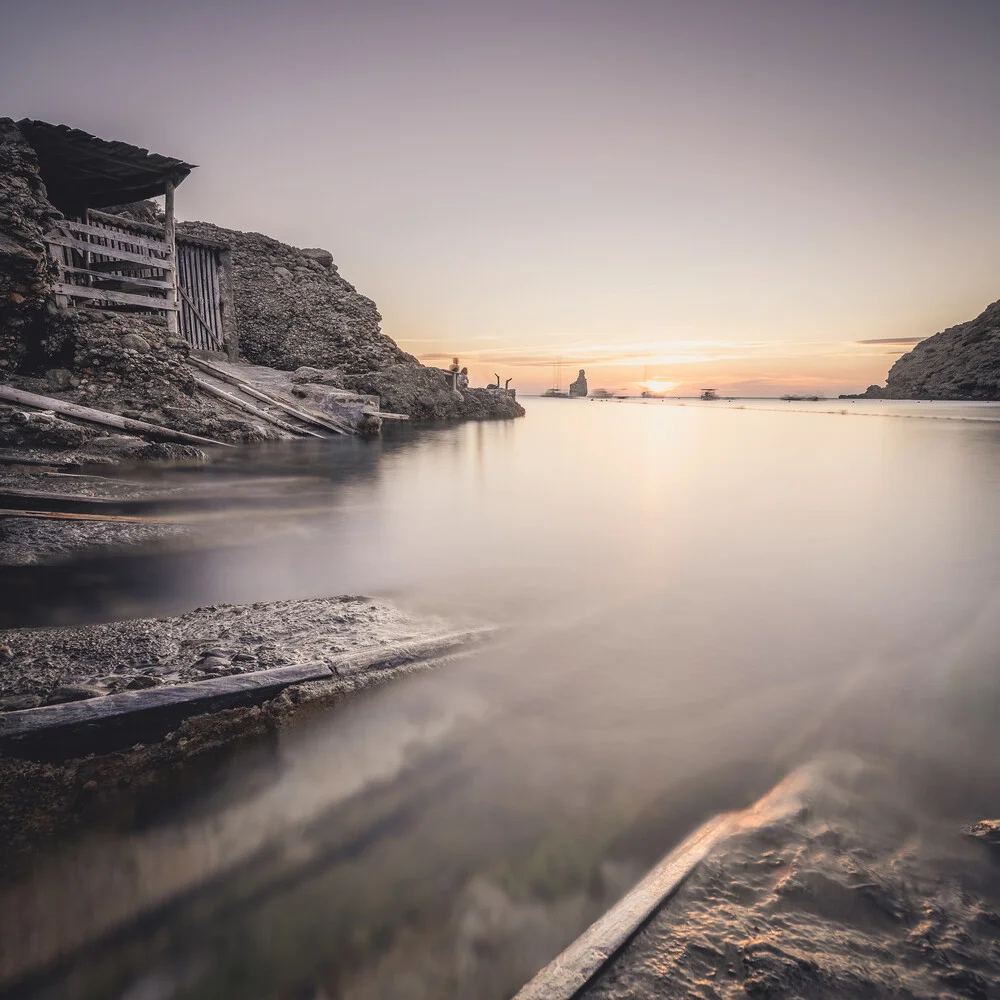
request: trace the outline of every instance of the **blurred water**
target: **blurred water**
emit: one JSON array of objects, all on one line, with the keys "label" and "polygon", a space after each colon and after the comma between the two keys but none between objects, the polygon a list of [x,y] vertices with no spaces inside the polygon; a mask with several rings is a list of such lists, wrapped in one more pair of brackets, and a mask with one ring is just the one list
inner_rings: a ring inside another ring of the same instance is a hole
[{"label": "blurred water", "polygon": [[[323,474],[325,510],[274,542],[220,549],[200,558],[197,576],[171,577],[143,610],[340,593],[380,595],[462,621],[508,625],[506,640],[460,664],[406,679],[278,738],[146,827],[73,846],[19,888],[18,912],[60,943],[65,963],[40,970],[20,988],[24,996],[209,997],[502,997],[510,994],[700,820],[717,810],[747,805],[790,769],[823,753],[851,751],[891,767],[926,812],[957,825],[996,803],[1000,542],[996,505],[1000,473],[1000,407],[987,404],[598,402],[538,399],[522,421],[412,431],[378,442],[333,442],[227,456],[235,470]],[[68,885],[77,903],[59,920],[52,915]]]}]

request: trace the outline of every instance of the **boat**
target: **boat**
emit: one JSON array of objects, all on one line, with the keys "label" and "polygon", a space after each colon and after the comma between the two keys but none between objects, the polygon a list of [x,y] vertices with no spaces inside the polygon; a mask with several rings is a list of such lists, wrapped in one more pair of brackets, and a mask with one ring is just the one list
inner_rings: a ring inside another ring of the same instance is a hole
[{"label": "boat", "polygon": [[543,392],[541,396],[545,397],[564,398],[569,398],[569,393],[556,387],[553,387]]},{"label": "boat", "polygon": [[719,398],[716,390],[712,388],[702,388],[700,399],[705,400],[718,400]]},{"label": "boat", "polygon": [[603,388],[599,388],[590,394],[592,399],[607,399],[614,398],[612,393]]},{"label": "boat", "polygon": [[780,397],[783,401],[819,401],[824,398],[817,395],[807,396],[792,394],[787,394]]}]

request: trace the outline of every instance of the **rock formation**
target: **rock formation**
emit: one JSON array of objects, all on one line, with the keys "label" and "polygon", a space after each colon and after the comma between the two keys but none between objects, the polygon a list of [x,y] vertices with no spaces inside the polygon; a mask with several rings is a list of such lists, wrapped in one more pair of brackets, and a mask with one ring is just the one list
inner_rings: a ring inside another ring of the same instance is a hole
[{"label": "rock formation", "polygon": [[337,370],[343,374],[342,387],[379,396],[382,410],[407,414],[414,420],[501,419],[525,415],[523,409],[507,392],[482,389],[453,390],[448,373],[423,365],[380,331],[381,317],[373,301],[357,292],[340,274],[329,250],[299,249],[260,234],[228,230],[205,222],[181,223],[177,231],[221,242],[232,248],[234,296],[241,356],[253,363],[285,370],[296,370],[304,366]]},{"label": "rock formation", "polygon": [[569,395],[571,398],[584,397],[588,396],[588,388],[584,370],[580,369],[577,379],[569,385]]},{"label": "rock formation", "polygon": [[416,363],[416,359],[402,350],[379,330],[381,318],[373,301],[357,292],[340,274],[329,251],[317,249],[297,249],[265,235],[235,231],[202,222],[180,223],[177,232],[214,240],[228,245],[232,250],[234,295],[241,356],[251,363],[290,371],[306,365],[322,368],[336,367],[349,374],[383,369],[402,362]]},{"label": "rock formation", "polygon": [[975,319],[947,329],[917,344],[911,351],[899,358],[891,368],[885,388],[871,385],[862,398],[981,400],[1000,400],[1000,301],[991,304]]}]

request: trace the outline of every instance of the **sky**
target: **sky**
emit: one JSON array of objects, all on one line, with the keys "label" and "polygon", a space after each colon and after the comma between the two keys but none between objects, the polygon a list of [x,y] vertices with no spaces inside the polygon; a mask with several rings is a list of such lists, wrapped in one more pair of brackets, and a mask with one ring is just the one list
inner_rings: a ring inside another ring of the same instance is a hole
[{"label": "sky", "polygon": [[883,381],[892,362],[918,339],[973,317],[1000,295],[1000,62],[995,57],[1000,3],[906,0],[507,0],[493,3],[422,0],[212,0],[51,2],[0,0],[0,114],[61,122],[200,164],[177,193],[178,215],[332,250],[342,275],[378,303],[385,333],[429,364],[459,356],[478,385],[500,376],[526,393],[569,382],[585,367],[591,388],[650,388],[683,395],[708,386],[746,395],[853,392]]}]

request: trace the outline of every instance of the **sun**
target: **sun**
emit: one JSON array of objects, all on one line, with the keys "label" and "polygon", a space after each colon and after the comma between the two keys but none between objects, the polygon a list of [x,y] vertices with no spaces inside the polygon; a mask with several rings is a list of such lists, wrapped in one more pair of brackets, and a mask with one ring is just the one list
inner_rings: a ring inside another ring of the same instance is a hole
[{"label": "sun", "polygon": [[680,386],[680,382],[674,381],[660,376],[656,376],[639,383],[641,387],[652,392],[661,393],[665,393]]}]

